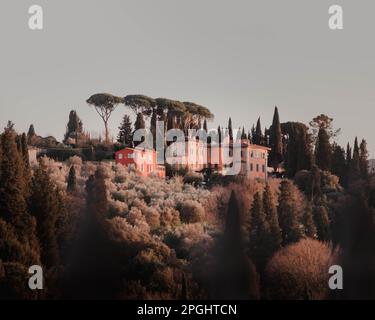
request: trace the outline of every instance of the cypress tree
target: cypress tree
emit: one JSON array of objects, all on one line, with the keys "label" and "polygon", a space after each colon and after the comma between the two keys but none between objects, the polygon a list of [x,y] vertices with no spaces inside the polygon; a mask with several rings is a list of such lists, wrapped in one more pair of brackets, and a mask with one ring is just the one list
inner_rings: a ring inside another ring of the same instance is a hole
[{"label": "cypress tree", "polygon": [[[145,122],[144,117],[142,113],[138,113],[136,119],[135,123],[134,124],[134,132],[140,129],[145,129]],[[143,140],[135,142],[134,140],[134,145],[136,146],[145,141],[143,136],[142,139]]]},{"label": "cypress tree", "polygon": [[357,138],[356,136],[354,143],[353,153],[352,158],[350,165],[350,181],[354,181],[360,178],[360,158],[358,142]]},{"label": "cypress tree", "polygon": [[329,171],[331,168],[331,146],[329,141],[329,137],[326,130],[324,128],[320,128],[318,134],[316,145],[315,154],[315,162],[318,167],[322,170],[325,171]]},{"label": "cypress tree", "polygon": [[278,109],[279,108],[275,107],[272,125],[270,129],[270,131],[269,144],[271,149],[270,156],[270,163],[274,169],[274,171],[277,171],[279,164],[282,162],[283,158],[283,153],[282,134],[280,121],[279,116]]},{"label": "cypress tree", "polygon": [[232,125],[232,121],[231,117],[229,117],[228,124],[228,132],[230,141],[233,141],[233,132]]},{"label": "cypress tree", "polygon": [[67,191],[71,193],[75,191],[76,189],[76,172],[74,166],[75,165],[72,165],[69,171],[68,179],[67,184]]},{"label": "cypress tree", "polygon": [[59,262],[59,252],[57,240],[57,222],[60,216],[59,205],[56,186],[54,185],[49,176],[44,165],[40,163],[38,168],[35,172],[32,181],[32,192],[30,204],[30,210],[37,221],[37,233],[39,240],[42,245],[41,250],[41,259],[43,264],[47,267],[56,266]]},{"label": "cypress tree", "polygon": [[311,144],[311,136],[308,132],[307,126],[301,123],[295,122],[289,122],[281,125],[283,134],[284,134],[288,137],[283,140],[283,150],[285,150],[283,157],[285,161],[285,167],[287,174],[288,178],[293,178],[298,171],[303,170],[310,170],[312,165],[313,160]]},{"label": "cypress tree", "polygon": [[329,241],[330,239],[330,225],[327,208],[323,204],[319,204],[313,207],[314,220],[316,225],[318,239],[322,241]]},{"label": "cypress tree", "polygon": [[29,145],[32,145],[33,141],[33,139],[36,135],[34,126],[35,125],[31,124],[28,131],[27,136],[27,141]]},{"label": "cypress tree", "polygon": [[298,214],[296,205],[292,189],[292,183],[286,179],[281,182],[279,199],[278,200],[278,211],[279,221],[280,227],[282,231],[283,244],[284,246],[298,241],[302,236],[302,234],[299,223],[298,218]]},{"label": "cypress tree", "polygon": [[349,166],[351,162],[352,158],[352,150],[349,143],[347,143],[346,156],[346,160],[347,166]]},{"label": "cypress tree", "polygon": [[29,222],[27,218],[27,205],[24,192],[25,188],[24,187],[25,183],[23,173],[23,167],[19,151],[18,153],[16,142],[16,134],[12,127],[7,127],[1,137],[2,154],[0,168],[1,175],[0,180],[0,214],[3,219],[14,226],[18,234],[23,234],[27,231]]},{"label": "cypress tree", "polygon": [[359,163],[360,175],[362,179],[366,179],[368,176],[368,155],[367,144],[366,140],[362,139],[359,149]]},{"label": "cypress tree", "polygon": [[151,132],[153,140],[152,141],[153,145],[152,148],[155,149],[156,149],[156,139],[157,131],[156,133],[157,127],[156,129],[157,121],[157,113],[156,109],[153,109],[151,118],[150,123]]},{"label": "cypress tree", "polygon": [[0,219],[4,221],[16,236],[18,241],[22,244],[22,252],[23,258],[19,257],[19,259],[27,259],[31,264],[39,263],[39,245],[36,236],[36,220],[29,214],[27,206],[27,196],[25,186],[25,181],[23,163],[20,154],[17,149],[16,142],[16,135],[12,125],[8,125],[1,137],[0,142],[1,147],[0,175]]},{"label": "cypress tree", "polygon": [[268,240],[270,244],[270,248],[271,252],[269,253],[273,254],[276,250],[280,248],[282,241],[282,237],[277,211],[273,197],[271,189],[267,182],[263,195],[263,207],[269,227],[269,233]]},{"label": "cypress tree", "polygon": [[132,139],[132,131],[133,133],[132,124],[130,118],[128,115],[124,115],[122,122],[118,129],[119,129],[119,131],[117,139],[118,142],[126,146],[130,146],[131,147],[133,142]]},{"label": "cypress tree", "polygon": [[244,127],[243,126],[241,136],[241,140],[246,140],[247,139],[247,135],[246,135]]},{"label": "cypress tree", "polygon": [[269,225],[267,221],[263,206],[262,197],[258,191],[254,196],[253,203],[251,209],[251,225],[250,240],[252,257],[259,269],[263,270],[265,265],[266,261],[270,254],[269,249],[267,244],[269,240],[269,236],[270,230]]},{"label": "cypress tree", "polygon": [[259,294],[257,284],[257,276],[254,268],[245,253],[241,230],[240,213],[237,200],[233,190],[232,191],[228,205],[224,234],[218,252],[218,256],[216,272],[214,283],[213,297],[220,299],[240,299],[257,298]]},{"label": "cypress tree", "polygon": [[101,224],[108,216],[108,212],[109,208],[108,205],[107,194],[104,175],[103,169],[99,167],[96,171],[94,176],[90,176],[86,184],[86,188],[87,196],[86,201],[87,213],[92,220],[96,223]]},{"label": "cypress tree", "polygon": [[219,125],[217,130],[218,132],[218,142],[219,146],[221,146],[222,138],[222,134],[220,125]]},{"label": "cypress tree", "polygon": [[304,213],[303,218],[304,232],[306,236],[312,238],[316,238],[317,232],[317,230],[314,221],[313,214],[312,205],[309,203],[306,208]]},{"label": "cypress tree", "polygon": [[207,134],[208,130],[207,121],[208,120],[204,119],[203,125],[203,129]]},{"label": "cypress tree", "polygon": [[32,178],[30,164],[28,151],[27,138],[25,133],[24,132],[21,136],[21,153],[23,168],[23,172],[24,184],[25,190],[24,188],[25,196],[25,197],[27,201],[31,193],[31,186]]},{"label": "cypress tree", "polygon": [[75,110],[71,110],[69,114],[69,120],[67,124],[66,131],[63,142],[67,143],[69,139],[74,139],[76,145],[78,142],[78,140],[80,136],[83,132],[83,125]]},{"label": "cypress tree", "polygon": [[333,147],[332,161],[331,172],[335,175],[339,177],[341,185],[346,185],[347,175],[347,169],[345,155],[345,150],[336,144]]},{"label": "cypress tree", "polygon": [[253,137],[253,143],[257,145],[263,145],[264,140],[263,137],[263,133],[261,127],[261,125],[260,116],[257,121],[256,128]]}]

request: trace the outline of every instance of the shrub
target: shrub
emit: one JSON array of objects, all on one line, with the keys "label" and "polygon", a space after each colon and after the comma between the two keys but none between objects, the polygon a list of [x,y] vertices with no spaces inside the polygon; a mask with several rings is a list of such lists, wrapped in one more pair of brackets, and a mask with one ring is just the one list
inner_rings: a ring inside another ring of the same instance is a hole
[{"label": "shrub", "polygon": [[186,200],[182,202],[180,202],[177,206],[178,210],[180,211],[180,215],[182,222],[189,223],[193,223],[200,222],[204,219],[205,215],[205,212],[203,206],[198,202],[194,200]]},{"label": "shrub", "polygon": [[204,179],[202,174],[192,171],[190,171],[186,173],[183,180],[184,183],[192,184],[193,185],[198,186],[202,185]]},{"label": "shrub", "polygon": [[338,257],[338,250],[333,251],[331,247],[325,243],[315,240],[307,238],[279,250],[272,258],[269,262],[266,268],[266,281],[268,289],[268,294],[271,299],[309,299],[318,300],[327,298],[329,293],[328,280],[329,276],[328,271],[330,266],[334,264]]}]

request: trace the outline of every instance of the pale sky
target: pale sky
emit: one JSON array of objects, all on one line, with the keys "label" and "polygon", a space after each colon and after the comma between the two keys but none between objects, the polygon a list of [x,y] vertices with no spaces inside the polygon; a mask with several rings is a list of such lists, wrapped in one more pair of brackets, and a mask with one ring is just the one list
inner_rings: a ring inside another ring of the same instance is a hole
[{"label": "pale sky", "polygon": [[[0,23],[0,127],[4,127],[8,119],[15,122],[17,130],[26,131],[31,122],[35,125],[36,132],[42,136],[53,135],[62,140],[70,109],[76,109],[87,132],[102,132],[103,125],[96,113],[84,102],[91,94],[107,91],[116,95],[138,94],[192,101],[208,106],[215,115],[215,120],[210,126],[227,125],[228,116],[232,117],[234,127],[243,126],[250,128],[260,115],[263,127],[271,124],[274,105],[279,107],[281,121],[299,121],[307,123],[317,114],[325,113],[334,118],[334,126],[343,130],[337,141],[344,146],[348,140],[352,143],[356,135],[368,139],[371,157],[375,157],[374,117],[375,85],[375,0],[272,0],[105,0],[1,0]],[[44,31],[31,31],[28,26],[28,7],[33,4],[41,5],[44,11]],[[328,28],[328,7],[334,4],[342,5],[344,12],[344,29],[333,31]],[[124,106],[119,106],[110,123],[113,134],[117,134],[117,128],[126,110]]]}]

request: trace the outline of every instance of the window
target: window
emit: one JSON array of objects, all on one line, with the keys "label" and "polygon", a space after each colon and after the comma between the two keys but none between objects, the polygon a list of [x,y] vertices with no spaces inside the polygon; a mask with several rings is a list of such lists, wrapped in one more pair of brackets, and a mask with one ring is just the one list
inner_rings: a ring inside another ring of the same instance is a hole
[{"label": "window", "polygon": [[265,173],[265,165],[262,165],[262,172]]},{"label": "window", "polygon": [[134,153],[129,153],[128,156],[129,159],[134,159]]},{"label": "window", "polygon": [[118,154],[118,159],[121,159],[119,160],[123,159],[123,154],[119,153],[121,154]]},{"label": "window", "polygon": [[250,171],[253,171],[253,164],[251,162],[250,167]]},{"label": "window", "polygon": [[259,172],[259,164],[256,164],[256,172]]}]

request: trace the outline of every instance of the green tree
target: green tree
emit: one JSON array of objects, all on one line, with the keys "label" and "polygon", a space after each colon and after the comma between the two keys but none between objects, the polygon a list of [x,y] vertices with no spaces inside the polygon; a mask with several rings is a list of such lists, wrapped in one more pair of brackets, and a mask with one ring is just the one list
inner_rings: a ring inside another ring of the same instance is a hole
[{"label": "green tree", "polygon": [[133,143],[132,138],[133,138],[132,133],[133,133],[132,124],[129,116],[128,115],[124,115],[122,122],[119,128],[118,127],[119,131],[117,139],[118,142],[126,146],[128,146],[132,147]]},{"label": "green tree", "polygon": [[213,298],[226,299],[241,299],[258,298],[259,292],[257,275],[254,267],[245,254],[244,245],[241,230],[240,213],[237,200],[233,190],[232,191],[228,205],[224,234],[218,251],[217,264],[215,271],[216,276],[213,280],[214,289],[212,293]]},{"label": "green tree", "polygon": [[263,207],[269,227],[268,241],[270,244],[270,255],[274,253],[278,249],[280,248],[282,241],[282,236],[278,217],[277,210],[271,189],[268,183],[267,183],[264,190],[263,197]]},{"label": "green tree", "polygon": [[73,139],[75,141],[74,144],[77,144],[81,134],[83,133],[83,126],[82,122],[78,116],[76,111],[75,110],[71,110],[69,114],[69,120],[66,129],[66,131],[63,142],[68,144],[69,139]]},{"label": "green tree", "polygon": [[74,166],[73,164],[70,168],[68,176],[67,185],[67,191],[71,193],[76,191],[77,184],[76,177],[76,171]]},{"label": "green tree", "polygon": [[321,170],[328,171],[331,169],[331,165],[332,153],[331,145],[329,141],[329,136],[325,128],[320,128],[318,134],[317,141],[316,139],[315,156],[315,162],[316,164]]},{"label": "green tree", "polygon": [[361,178],[366,179],[368,176],[368,156],[367,143],[365,139],[362,139],[359,149],[359,164],[360,174]]},{"label": "green tree", "polygon": [[[136,132],[138,130],[145,129],[145,122],[144,117],[142,113],[138,113],[136,119],[136,120],[134,124],[134,132]],[[136,146],[143,142],[145,139],[146,138],[142,137],[141,141],[135,141],[133,142],[135,146]]]},{"label": "green tree", "polygon": [[229,138],[232,142],[233,138],[233,132],[232,125],[232,121],[231,117],[229,117],[228,124],[228,130]]},{"label": "green tree", "polygon": [[108,215],[109,208],[106,189],[105,180],[103,169],[99,167],[96,171],[94,176],[90,176],[86,184],[86,189],[87,195],[86,202],[87,212],[91,219],[97,223],[101,224]]},{"label": "green tree", "polygon": [[316,225],[318,239],[322,241],[329,241],[330,239],[330,225],[328,213],[326,206],[324,204],[320,203],[320,204],[314,206],[313,209],[314,220]]},{"label": "green tree", "polygon": [[98,94],[94,94],[86,101],[89,105],[94,107],[96,111],[103,121],[105,129],[105,142],[109,144],[109,133],[108,122],[111,115],[116,108],[118,104],[123,103],[125,99],[118,97],[114,96],[110,94],[102,93]]},{"label": "green tree", "polygon": [[269,242],[270,228],[264,211],[262,199],[261,195],[258,191],[254,196],[253,204],[252,205],[250,215],[251,213],[251,226],[250,239],[251,251],[253,259],[259,269],[263,270],[266,262],[270,254],[269,249]]},{"label": "green tree", "polygon": [[16,233],[27,241],[33,236],[32,231],[32,224],[31,217],[27,211],[27,204],[25,192],[24,166],[16,145],[16,134],[12,127],[8,126],[1,136],[1,143],[2,153],[0,167],[0,218],[9,223],[15,228]]},{"label": "green tree", "polygon": [[316,138],[318,134],[321,129],[325,131],[328,137],[328,140],[335,137],[340,133],[341,129],[334,130],[332,125],[333,119],[324,114],[321,114],[317,116],[311,121],[310,120],[310,125],[312,129],[314,138],[315,136]]},{"label": "green tree", "polygon": [[34,174],[32,182],[32,192],[30,204],[30,211],[37,221],[37,232],[38,238],[41,244],[41,258],[43,265],[49,268],[50,267],[58,265],[59,261],[59,250],[57,240],[57,222],[60,216],[59,203],[57,192],[57,188],[51,180],[44,165],[40,163]]},{"label": "green tree", "polygon": [[347,143],[346,156],[346,163],[347,167],[349,167],[351,163],[352,159],[352,150],[349,143]]},{"label": "green tree", "polygon": [[254,144],[259,145],[263,145],[264,143],[264,138],[263,133],[261,127],[261,122],[259,117],[256,124],[255,132],[252,138]]},{"label": "green tree", "polygon": [[35,129],[33,124],[31,124],[28,131],[27,136],[27,142],[30,146],[31,144],[32,146],[33,140],[36,136]]},{"label": "green tree", "polygon": [[297,242],[302,236],[295,199],[293,195],[292,184],[293,183],[289,180],[286,179],[281,182],[280,191],[278,202],[278,211],[279,221],[280,227],[282,231],[283,244],[284,246],[294,242]]},{"label": "green tree", "polygon": [[282,134],[280,121],[279,117],[278,108],[275,106],[274,114],[273,119],[272,125],[269,131],[269,145],[271,149],[270,156],[270,163],[276,172],[278,168],[283,159],[283,153]]},{"label": "green tree", "polygon": [[313,164],[312,147],[311,145],[312,141],[311,136],[308,132],[308,127],[302,123],[296,122],[289,122],[281,124],[281,126],[283,135],[287,137],[283,142],[284,146],[283,148],[284,152],[285,168],[288,178],[293,178],[298,171],[303,170],[310,170]]},{"label": "green tree", "polygon": [[310,204],[308,204],[305,210],[303,217],[304,232],[306,236],[312,238],[316,238],[317,234],[317,230],[314,222],[312,205]]},{"label": "green tree", "polygon": [[360,153],[359,151],[358,140],[356,136],[354,143],[352,158],[350,162],[349,171],[349,181],[352,182],[360,178]]},{"label": "green tree", "polygon": [[21,146],[20,147],[20,154],[22,166],[23,179],[24,183],[24,195],[27,202],[31,192],[31,171],[29,159],[27,140],[26,134],[24,132],[21,136],[20,141]]},{"label": "green tree", "polygon": [[341,185],[346,186],[347,176],[347,167],[345,155],[345,150],[335,143],[333,147],[332,159],[331,172],[335,175],[339,177]]}]

